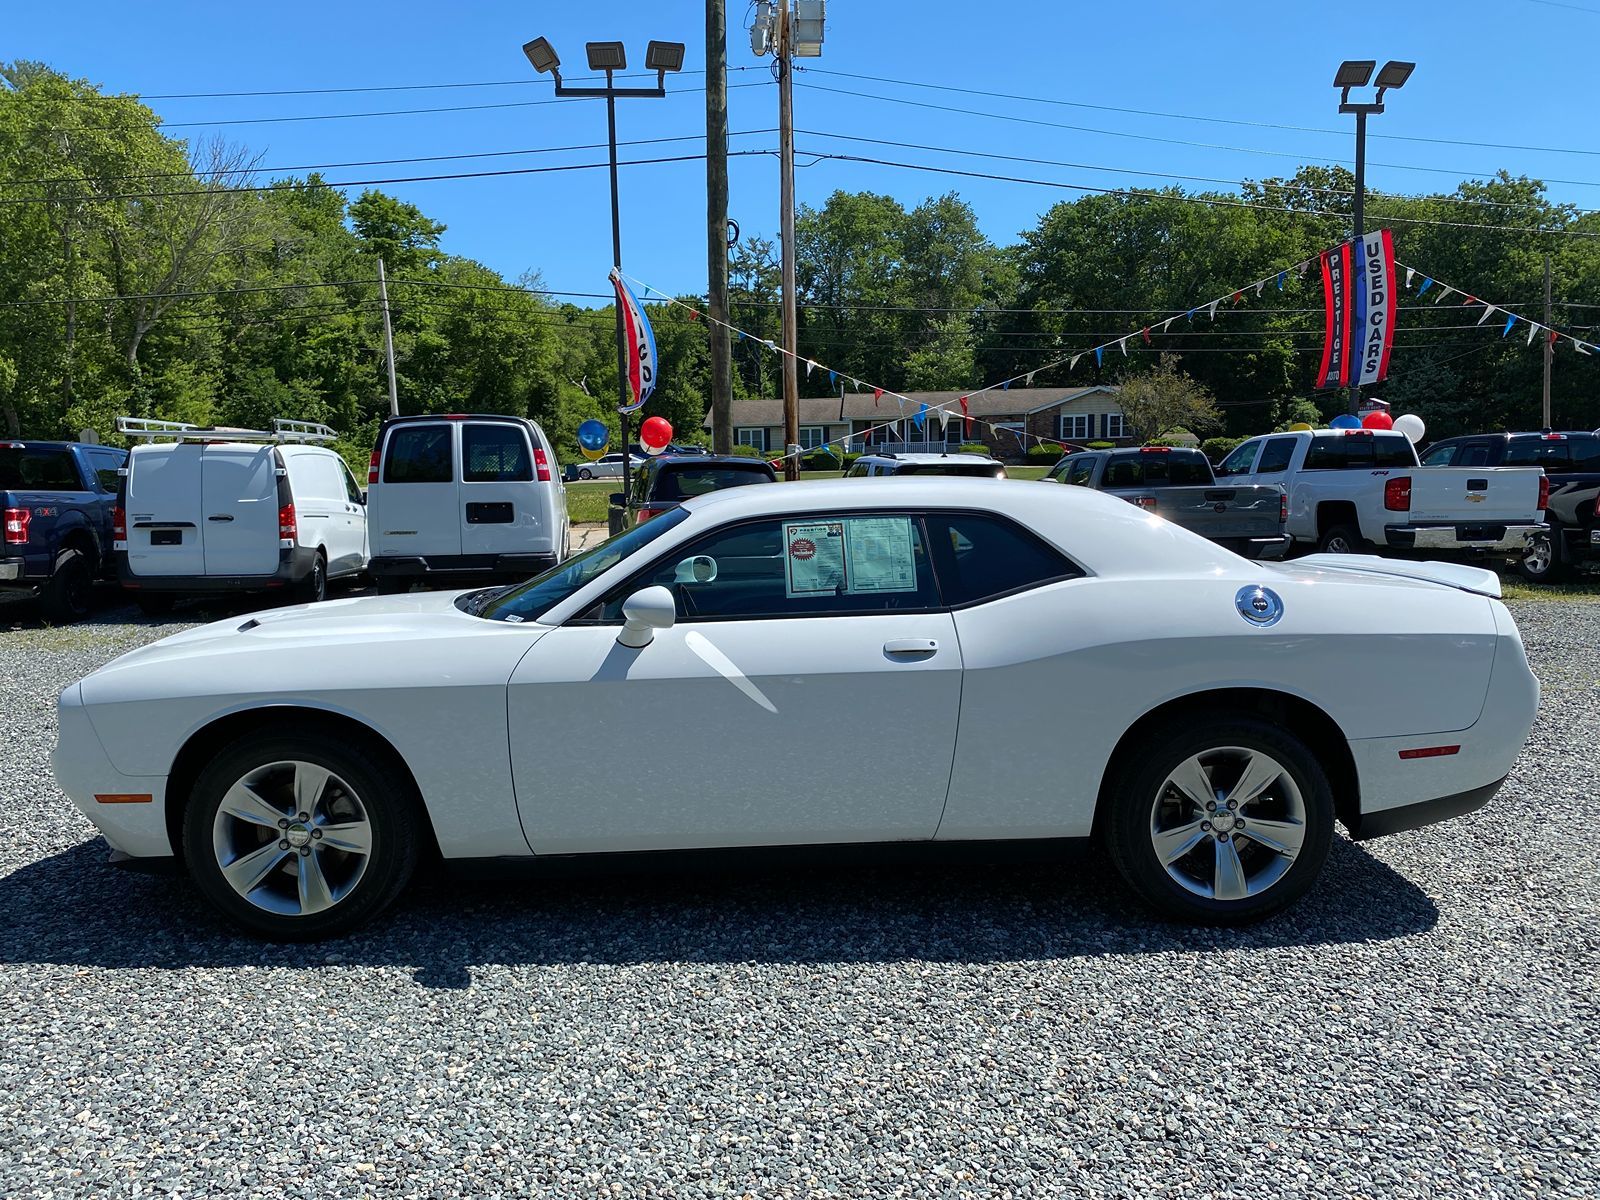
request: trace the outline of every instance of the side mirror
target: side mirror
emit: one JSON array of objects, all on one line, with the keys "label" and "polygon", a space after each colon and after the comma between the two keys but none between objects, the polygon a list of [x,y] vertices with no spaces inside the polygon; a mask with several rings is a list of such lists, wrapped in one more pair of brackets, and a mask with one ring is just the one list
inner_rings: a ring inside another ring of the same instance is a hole
[{"label": "side mirror", "polygon": [[621,492],[615,492],[608,495],[608,502],[610,506],[619,508],[623,506],[624,502],[624,494]]},{"label": "side mirror", "polygon": [[632,648],[642,648],[650,644],[656,631],[670,628],[675,624],[676,610],[674,597],[666,587],[657,585],[645,588],[629,596],[623,604],[624,625],[616,640],[619,644]]},{"label": "side mirror", "polygon": [[679,562],[676,566],[674,574],[674,582],[680,584],[704,584],[713,582],[717,577],[717,565],[715,559],[705,555],[697,555]]},{"label": "side mirror", "polygon": [[368,504],[368,493],[367,489],[361,489],[359,493],[359,498],[358,503],[364,506]]}]

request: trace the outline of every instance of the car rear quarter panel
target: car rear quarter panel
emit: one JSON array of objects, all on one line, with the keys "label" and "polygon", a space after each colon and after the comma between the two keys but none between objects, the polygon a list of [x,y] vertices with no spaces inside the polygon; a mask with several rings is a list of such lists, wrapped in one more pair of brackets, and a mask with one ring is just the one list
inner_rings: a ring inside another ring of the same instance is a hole
[{"label": "car rear quarter panel", "polygon": [[264,622],[257,636],[218,636],[210,652],[205,641],[182,643],[182,651],[163,662],[160,643],[116,662],[83,681],[83,694],[95,731],[114,769],[126,776],[166,777],[182,745],[200,729],[229,714],[290,706],[343,714],[373,729],[400,753],[417,782],[445,857],[523,855],[531,853],[517,817],[512,786],[506,716],[506,685],[516,661],[545,631],[541,626],[477,622],[457,633],[445,619],[354,635],[341,630],[312,645],[302,637],[282,646]]},{"label": "car rear quarter panel", "polygon": [[[1168,701],[1224,688],[1262,688],[1300,697],[1328,714],[1349,740],[1467,729],[1482,712],[1495,650],[1496,630],[1489,600],[1437,585],[1355,579],[1296,581],[1232,572],[1213,578],[1079,578],[956,612],[965,673],[960,729],[941,839],[1086,835],[1090,832],[1102,778],[1117,742],[1135,721]],[[1237,589],[1255,581],[1271,585],[1285,602],[1283,619],[1269,629],[1252,626],[1234,608]]]}]

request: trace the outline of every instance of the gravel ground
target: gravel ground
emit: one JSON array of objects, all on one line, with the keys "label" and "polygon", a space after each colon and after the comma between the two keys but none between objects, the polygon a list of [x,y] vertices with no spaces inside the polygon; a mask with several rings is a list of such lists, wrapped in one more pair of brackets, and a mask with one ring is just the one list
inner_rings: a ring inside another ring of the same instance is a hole
[{"label": "gravel ground", "polygon": [[55,692],[116,653],[166,632],[121,609],[76,629],[0,626],[0,802],[0,1195],[595,1195],[1572,1197],[1600,1195],[1600,1074],[1595,833],[1600,824],[1599,603],[1520,602],[1514,606],[1546,697],[1530,746],[1490,813],[1357,847],[1338,839],[1318,893],[1287,916],[1248,931],[1195,931],[1149,923],[1100,864],[810,871],[795,877],[588,878],[529,886],[426,885],[376,930],[337,943],[287,949],[251,942],[218,927],[184,883],[127,876],[102,866],[104,847],[49,781]]}]

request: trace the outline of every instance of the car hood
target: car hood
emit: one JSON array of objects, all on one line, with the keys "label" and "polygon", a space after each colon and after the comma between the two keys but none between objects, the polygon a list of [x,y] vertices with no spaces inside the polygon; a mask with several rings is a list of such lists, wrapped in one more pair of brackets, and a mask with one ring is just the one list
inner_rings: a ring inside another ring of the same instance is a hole
[{"label": "car hood", "polygon": [[[143,667],[161,662],[229,652],[245,648],[283,650],[294,648],[315,649],[318,645],[409,641],[467,628],[502,627],[503,623],[486,621],[461,611],[454,602],[464,592],[450,591],[340,599],[234,616],[184,631],[118,657],[95,674],[107,674],[135,666]],[[536,635],[523,626],[524,641]]]}]

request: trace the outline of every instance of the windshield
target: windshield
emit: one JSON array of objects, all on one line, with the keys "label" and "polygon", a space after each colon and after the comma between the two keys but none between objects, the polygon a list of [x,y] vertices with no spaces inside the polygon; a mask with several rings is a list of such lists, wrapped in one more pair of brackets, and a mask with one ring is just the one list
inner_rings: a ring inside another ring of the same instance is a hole
[{"label": "windshield", "polygon": [[663,467],[658,474],[651,498],[662,500],[683,500],[716,490],[743,485],[772,482],[773,476],[770,468],[762,463],[748,466],[728,465],[681,467]]},{"label": "windshield", "polygon": [[622,560],[673,529],[690,515],[687,509],[676,509],[627,530],[514,587],[485,604],[480,615],[487,619],[521,621],[534,620]]},{"label": "windshield", "polygon": [[1198,452],[1187,454],[1179,453],[1141,452],[1135,455],[1110,458],[1101,483],[1104,488],[1181,486],[1186,487],[1211,485],[1213,479],[1208,460]]}]

